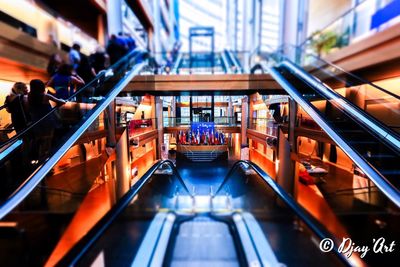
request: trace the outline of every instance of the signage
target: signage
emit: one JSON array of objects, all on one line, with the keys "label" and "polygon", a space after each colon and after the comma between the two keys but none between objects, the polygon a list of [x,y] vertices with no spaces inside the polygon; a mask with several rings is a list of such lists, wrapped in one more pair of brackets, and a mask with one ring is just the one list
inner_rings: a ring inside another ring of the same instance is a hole
[{"label": "signage", "polygon": [[372,16],[370,29],[371,28],[372,29],[377,28],[383,24],[387,23],[389,21],[394,18],[398,16],[400,16],[400,0],[393,0],[392,2],[387,5],[383,8],[379,10]]},{"label": "signage", "polygon": [[203,132],[208,132],[215,131],[215,123],[213,122],[192,122],[191,125],[191,131],[196,133],[198,132],[202,133]]}]

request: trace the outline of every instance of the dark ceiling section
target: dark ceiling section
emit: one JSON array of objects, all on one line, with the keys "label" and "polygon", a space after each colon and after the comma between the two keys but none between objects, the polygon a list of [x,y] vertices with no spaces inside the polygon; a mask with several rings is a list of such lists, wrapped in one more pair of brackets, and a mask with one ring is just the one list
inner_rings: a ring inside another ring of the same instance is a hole
[{"label": "dark ceiling section", "polygon": [[54,11],[60,16],[78,27],[83,31],[88,34],[92,37],[97,39],[98,33],[98,28],[97,21],[98,15],[103,13],[89,0],[40,0],[39,3],[44,5],[48,8]]}]

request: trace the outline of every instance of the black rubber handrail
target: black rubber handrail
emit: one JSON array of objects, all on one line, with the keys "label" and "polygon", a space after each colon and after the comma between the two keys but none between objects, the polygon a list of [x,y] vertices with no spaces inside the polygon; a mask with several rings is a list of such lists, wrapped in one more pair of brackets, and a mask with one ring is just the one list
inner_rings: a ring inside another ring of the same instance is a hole
[{"label": "black rubber handrail", "polygon": [[[286,56],[284,52],[286,46],[287,47],[295,51],[299,51],[303,55],[312,57],[321,62],[325,65],[338,70],[344,74],[349,76],[363,84],[367,84],[373,87],[378,90],[383,92],[395,98],[400,100],[400,96],[394,93],[389,91],[386,89],[375,84],[374,83],[352,73],[347,71],[335,64],[331,62],[329,62],[323,59],[319,56],[313,53],[306,52],[300,47],[302,46],[297,46],[286,44],[280,46],[273,52],[270,54],[280,54],[289,61],[293,61]],[[311,65],[319,70],[323,70],[323,66]],[[324,72],[332,77],[334,74]]]},{"label": "black rubber handrail", "polygon": [[[327,123],[326,119],[318,112],[317,108],[308,101],[303,96],[287,79],[282,76],[276,68],[273,67],[268,69],[271,75],[288,93],[304,110],[306,113],[310,115],[313,119],[344,152],[374,183],[396,206],[400,207],[400,197],[399,190],[388,180],[372,165],[366,160],[364,156],[348,144],[348,141],[342,138],[331,125]],[[325,97],[323,93],[315,89],[321,96]],[[304,83],[311,88],[315,88],[306,82]],[[364,130],[366,127],[361,124],[360,125]],[[354,123],[359,123],[359,121],[355,119]],[[371,130],[371,128],[366,129]]]},{"label": "black rubber handrail", "polygon": [[140,191],[153,175],[162,165],[167,164],[171,167],[180,182],[187,193],[193,198],[193,194],[188,189],[172,161],[168,160],[160,160],[154,164],[129,190],[100,220],[78,243],[74,245],[60,261],[55,266],[75,266],[78,262],[88,251],[102,235],[114,221],[125,209],[132,201],[132,200]]},{"label": "black rubber handrail", "polygon": [[0,203],[0,219],[3,218],[23,201],[36,187],[45,176],[75,143],[83,133],[115,98],[129,82],[134,77],[139,74],[145,64],[144,61],[133,65],[130,69],[124,69],[124,76],[119,79],[113,87],[105,96],[101,101],[97,102],[96,106],[91,109],[87,114],[90,114],[84,119],[80,120],[73,131],[68,135],[66,139],[56,146],[54,148],[51,154],[45,159],[38,166],[4,202]]},{"label": "black rubber handrail", "polygon": [[[106,70],[101,72],[90,82],[81,88],[67,99],[67,101],[73,100],[76,97],[81,93],[87,90],[104,77],[108,71],[111,71],[121,66],[121,64],[127,61],[127,60],[131,60],[135,59],[139,56],[143,56],[142,51],[138,50],[134,50],[129,53],[119,60],[113,65]],[[23,135],[38,125],[55,112],[59,107],[58,105],[53,108],[45,115],[31,124],[20,132],[11,138],[0,145],[2,147],[10,144],[14,142],[19,139],[21,139]]]},{"label": "black rubber handrail", "polygon": [[[305,71],[304,70],[304,74],[310,78],[315,82],[319,84],[317,85],[327,91],[321,91],[322,94],[329,99],[331,99],[327,92],[328,90],[332,94],[336,97],[342,100],[347,104],[357,111],[370,121],[391,135],[396,139],[400,141],[400,135],[396,131],[392,129],[387,125],[383,123],[358,106],[348,99],[327,86],[317,79],[312,75]],[[278,65],[279,67],[283,66],[290,70],[296,76],[303,80],[304,78],[297,74],[299,70],[302,71],[303,69],[296,64],[291,61],[287,59]],[[360,117],[352,115],[348,110],[344,109],[346,113],[359,122]],[[372,131],[376,131],[372,127],[368,126]],[[311,86],[313,85],[306,81],[305,82]]]},{"label": "black rubber handrail", "polygon": [[[233,172],[242,164],[245,164],[251,167],[277,195],[281,199],[308,227],[318,238],[322,240],[328,238],[335,240],[333,236],[329,234],[327,230],[303,208],[276,182],[263,170],[259,166],[255,164],[250,161],[243,160],[239,160],[233,165],[226,176],[221,184],[215,192],[215,193],[212,197],[214,199],[232,177]],[[338,251],[338,247],[335,244],[333,251],[335,255],[339,258],[341,262],[348,266],[353,266],[349,259],[342,254]]]},{"label": "black rubber handrail", "polygon": [[[320,87],[322,87],[326,90],[335,95],[335,97],[339,98],[346,102],[350,106],[361,114],[370,121],[374,123],[377,127],[388,133],[390,135],[395,139],[400,140],[400,136],[397,132],[374,117],[338,93],[334,90],[328,87],[319,80],[305,70],[300,66],[293,61],[284,54],[284,48],[288,47],[295,50],[301,49],[295,46],[287,45],[283,45],[277,48],[276,51],[269,53],[269,56],[275,60],[278,66],[286,65],[284,66],[294,72],[296,76],[299,76],[298,72],[302,72]],[[353,74],[349,73],[337,66],[331,63],[325,61],[317,56],[314,56],[319,60],[323,61],[327,64],[344,72],[346,75],[350,75],[354,78],[359,80],[360,82],[365,83],[385,93],[389,94],[397,99],[400,99],[399,96],[386,90],[386,89],[379,87],[376,85]],[[353,115],[346,111],[350,115],[359,122],[359,117]],[[326,92],[321,92],[327,97],[329,97]],[[322,67],[315,66],[317,69],[322,70]],[[274,59],[274,56],[281,58],[278,60]],[[373,131],[376,132],[372,127],[368,127]],[[333,73],[328,75],[334,77]],[[302,81],[305,78],[301,77]],[[302,53],[304,51],[298,50]]]}]

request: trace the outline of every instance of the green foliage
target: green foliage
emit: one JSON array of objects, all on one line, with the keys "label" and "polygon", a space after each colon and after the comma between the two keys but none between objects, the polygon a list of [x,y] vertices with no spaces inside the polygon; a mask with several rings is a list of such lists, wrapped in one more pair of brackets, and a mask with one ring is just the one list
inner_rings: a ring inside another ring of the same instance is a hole
[{"label": "green foliage", "polygon": [[313,37],[311,40],[311,45],[318,55],[320,55],[323,53],[328,53],[332,48],[337,47],[340,42],[340,37],[333,31],[328,31],[320,32],[322,31],[317,31],[312,35]]}]

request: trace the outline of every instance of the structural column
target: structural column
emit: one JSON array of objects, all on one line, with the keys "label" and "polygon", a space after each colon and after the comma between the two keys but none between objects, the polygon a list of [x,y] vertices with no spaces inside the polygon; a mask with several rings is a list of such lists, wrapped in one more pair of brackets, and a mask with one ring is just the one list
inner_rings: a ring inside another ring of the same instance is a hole
[{"label": "structural column", "polygon": [[104,115],[104,121],[107,132],[107,134],[106,141],[107,139],[106,146],[109,147],[115,147],[116,143],[116,132],[115,134],[116,129],[116,125],[115,106],[115,101],[114,99],[105,110]]},{"label": "structural column", "polygon": [[123,27],[122,6],[122,1],[124,0],[112,0],[107,1],[107,17],[108,33],[111,34],[118,34],[118,33],[123,31]]},{"label": "structural column", "polygon": [[160,0],[153,0],[153,7],[154,33],[154,37],[153,42],[154,40],[155,57],[158,62],[162,60],[162,55],[160,54],[162,50],[161,41],[161,33],[160,35],[162,25],[161,24],[161,17],[160,4]]},{"label": "structural column", "polygon": [[129,155],[128,134],[127,129],[125,129],[116,147],[116,158],[115,162],[116,172],[116,195],[117,199],[121,198],[130,188],[130,181],[131,171],[129,159]]},{"label": "structural column", "polygon": [[289,142],[291,149],[291,150],[293,153],[297,153],[297,140],[295,134],[295,129],[297,122],[298,106],[296,102],[292,99],[289,99],[289,123],[288,134]]},{"label": "structural column", "polygon": [[158,133],[158,136],[157,141],[158,139],[157,148],[157,158],[161,158],[162,153],[161,149],[163,144],[164,144],[164,139],[163,120],[163,101],[160,96],[156,96],[155,99],[155,109],[156,125]]},{"label": "structural column", "polygon": [[242,100],[241,115],[241,144],[244,145],[248,145],[247,132],[248,125],[249,111],[249,99],[248,97],[244,97]]},{"label": "structural column", "polygon": [[[287,0],[280,2],[282,3],[281,10],[282,15],[281,24],[281,44],[292,45],[296,46],[301,44],[305,40],[307,33],[307,22],[308,14],[307,16],[308,4],[308,0]],[[286,53],[294,59],[295,54],[293,49],[285,50]]]},{"label": "structural column", "polygon": [[278,141],[279,139],[278,150],[279,168],[277,172],[277,180],[280,185],[288,192],[293,195],[297,194],[296,193],[296,182],[298,178],[298,169],[296,165],[296,161],[292,158],[292,154],[297,154],[297,140],[295,134],[295,130],[297,118],[297,114],[298,108],[297,103],[293,99],[289,99],[289,109],[288,140],[285,136],[280,129],[278,135],[279,133]]}]

